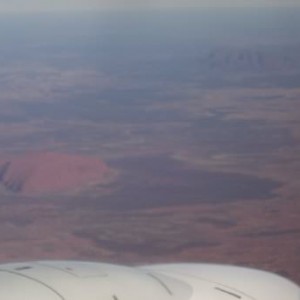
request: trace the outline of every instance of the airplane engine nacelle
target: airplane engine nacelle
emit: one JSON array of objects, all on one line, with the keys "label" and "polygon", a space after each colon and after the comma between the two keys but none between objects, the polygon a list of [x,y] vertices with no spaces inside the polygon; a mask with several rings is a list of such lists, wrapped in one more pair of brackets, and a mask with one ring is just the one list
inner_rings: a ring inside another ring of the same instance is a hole
[{"label": "airplane engine nacelle", "polygon": [[0,265],[0,300],[232,300],[236,299],[253,300],[300,300],[300,288],[292,282],[277,275],[257,270],[223,265],[201,264],[177,264],[130,267],[101,263],[66,261],[38,261]]}]

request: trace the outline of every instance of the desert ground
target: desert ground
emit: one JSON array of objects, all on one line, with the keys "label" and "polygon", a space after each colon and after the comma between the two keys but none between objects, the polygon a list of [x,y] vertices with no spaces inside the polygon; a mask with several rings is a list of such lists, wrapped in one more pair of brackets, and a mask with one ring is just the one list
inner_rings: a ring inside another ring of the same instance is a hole
[{"label": "desert ground", "polygon": [[[299,171],[299,128],[298,116],[300,112],[297,101],[300,93],[297,89],[285,91],[280,89],[242,90],[205,91],[204,101],[199,104],[194,91],[192,99],[187,99],[182,108],[179,102],[169,104],[159,109],[167,111],[176,106],[181,112],[188,108],[187,115],[192,115],[197,125],[189,125],[186,121],[136,125],[118,124],[114,129],[127,136],[127,142],[94,140],[94,148],[90,143],[89,154],[77,152],[76,157],[98,155],[116,174],[112,181],[97,184],[81,191],[76,189],[68,194],[62,194],[49,191],[49,183],[44,194],[29,196],[21,190],[14,192],[2,186],[1,207],[1,261],[37,259],[72,259],[105,261],[131,264],[174,261],[219,262],[261,268],[277,272],[299,282],[300,213],[298,177]],[[37,185],[51,179],[42,159],[37,157],[45,178],[41,180],[29,178],[29,184],[34,185],[33,180],[37,180]],[[64,175],[68,178],[83,178],[80,169],[75,169]],[[254,98],[262,94],[269,99],[264,106]],[[54,151],[68,153],[68,148],[58,144]],[[240,101],[244,94],[250,99]],[[113,142],[115,151],[108,150]],[[69,156],[57,154],[59,159]],[[22,151],[31,151],[30,146]]]},{"label": "desert ground", "polygon": [[[0,47],[9,60],[1,71],[0,122],[0,262],[45,259],[70,259],[100,261],[129,264],[140,264],[164,262],[208,262],[239,265],[263,269],[279,273],[300,284],[300,181],[300,67],[299,44],[287,29],[271,36],[264,32],[239,39],[230,33],[231,41],[201,46],[203,41],[195,42],[199,31],[194,30],[189,44],[185,44],[187,37],[183,28],[180,39],[175,35],[170,35],[171,43],[163,41],[170,34],[169,25],[163,29],[158,43],[151,30],[133,26],[139,21],[127,22],[122,36],[112,25],[112,30],[97,36],[94,29],[88,34],[79,30],[80,41],[66,39],[67,34],[40,36],[38,30],[25,32],[30,39],[19,43],[23,46],[20,59],[19,47],[10,52]],[[140,41],[139,30],[145,34],[144,45]],[[106,34],[112,37],[102,42]],[[97,39],[102,41],[101,47],[96,43]],[[47,26],[55,31],[56,25]],[[77,64],[72,66],[75,57]]]}]

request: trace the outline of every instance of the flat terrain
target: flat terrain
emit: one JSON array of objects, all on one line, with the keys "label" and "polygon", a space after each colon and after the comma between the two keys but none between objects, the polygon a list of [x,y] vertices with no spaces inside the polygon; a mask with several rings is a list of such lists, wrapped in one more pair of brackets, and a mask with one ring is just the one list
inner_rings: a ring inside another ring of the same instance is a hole
[{"label": "flat terrain", "polygon": [[[84,26],[73,36],[74,21],[57,19],[55,24],[33,19],[41,25],[36,31],[24,31],[30,43],[18,41],[23,46],[21,54],[13,42],[1,47],[4,57],[10,57],[1,71],[0,162],[7,156],[21,156],[31,151],[66,153],[70,155],[99,158],[118,176],[104,185],[95,185],[86,190],[68,194],[52,194],[32,196],[9,190],[2,184],[0,188],[0,258],[2,262],[32,259],[69,259],[94,260],[135,264],[141,263],[185,261],[230,263],[260,268],[280,273],[300,283],[300,187],[299,183],[300,165],[300,44],[288,25],[297,20],[291,11],[289,17],[284,17],[280,27],[270,33],[274,20],[262,18],[254,25],[246,18],[241,32],[236,32],[226,23],[226,34],[217,30],[208,35],[199,29],[206,21],[196,16],[180,19],[168,15],[166,24],[152,16],[148,19],[123,17],[118,25],[104,18],[98,31],[90,29],[97,23],[80,21]],[[60,22],[65,23],[60,36],[54,35]],[[50,30],[45,37],[41,33],[46,28]],[[251,32],[246,41],[244,31]],[[5,47],[12,47],[15,51],[8,51]]]},{"label": "flat terrain", "polygon": [[[287,97],[282,89],[246,90],[235,91],[221,90],[217,92],[206,90],[204,96],[211,100],[199,103],[193,98],[181,108],[179,103],[174,103],[182,112],[187,107],[191,109],[195,124],[188,126],[186,121],[130,125],[131,131],[127,133],[127,143],[114,141],[114,153],[107,153],[105,145],[109,143],[102,139],[102,151],[98,155],[105,158],[107,164],[119,174],[116,180],[100,190],[96,188],[87,192],[68,196],[42,197],[26,197],[16,194],[3,194],[1,202],[1,257],[3,261],[44,258],[88,259],[127,263],[177,261],[204,261],[239,264],[272,270],[286,275],[300,282],[299,266],[300,232],[299,214],[300,210],[298,178],[299,170],[299,138],[297,134],[300,130],[297,115],[300,111],[295,100],[300,94],[297,89],[286,91]],[[276,93],[277,97],[266,101],[265,106],[255,100],[255,95],[260,93],[270,97]],[[220,117],[209,111],[224,111]],[[243,93],[248,96],[247,103],[242,100]],[[125,123],[122,130],[127,131]],[[280,101],[285,101],[284,108]],[[96,153],[91,146],[90,151]]]}]

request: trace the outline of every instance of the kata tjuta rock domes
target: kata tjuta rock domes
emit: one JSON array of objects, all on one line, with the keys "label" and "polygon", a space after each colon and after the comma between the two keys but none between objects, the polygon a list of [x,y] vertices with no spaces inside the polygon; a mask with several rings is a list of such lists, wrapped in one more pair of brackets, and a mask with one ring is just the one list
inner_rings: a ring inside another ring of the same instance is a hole
[{"label": "kata tjuta rock domes", "polygon": [[110,182],[114,172],[101,160],[95,157],[85,156],[70,154],[51,152],[36,152],[18,156],[5,160],[0,160],[0,178],[1,184],[8,191],[25,195],[35,195],[71,192],[86,188],[93,185],[104,184]]}]

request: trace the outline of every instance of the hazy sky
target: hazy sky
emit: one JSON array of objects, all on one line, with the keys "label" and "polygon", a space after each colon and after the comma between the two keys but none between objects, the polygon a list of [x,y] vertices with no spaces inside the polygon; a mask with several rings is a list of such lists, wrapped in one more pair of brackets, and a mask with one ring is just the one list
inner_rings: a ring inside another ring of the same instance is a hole
[{"label": "hazy sky", "polygon": [[300,0],[0,0],[0,11],[40,11],[63,10],[70,10],[119,9],[125,9],[151,7],[149,8],[162,7],[187,7],[232,6],[236,7],[239,6],[243,7],[262,6],[300,6]]}]

